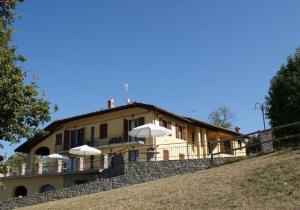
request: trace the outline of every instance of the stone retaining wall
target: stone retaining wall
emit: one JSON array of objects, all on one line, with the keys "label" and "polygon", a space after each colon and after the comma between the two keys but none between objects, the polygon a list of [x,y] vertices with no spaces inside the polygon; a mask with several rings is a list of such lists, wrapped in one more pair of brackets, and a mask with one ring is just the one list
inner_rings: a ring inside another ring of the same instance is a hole
[{"label": "stone retaining wall", "polygon": [[[209,160],[204,160],[185,160],[163,161],[156,162],[134,163],[131,162],[114,169],[106,170],[97,177],[98,180],[83,184],[63,188],[50,192],[36,194],[21,198],[14,198],[0,202],[0,209],[3,210],[10,209],[32,205],[61,199],[90,194],[109,190],[122,187],[166,177],[192,172],[208,168]],[[220,165],[226,163],[236,161],[241,158],[219,158],[215,160],[215,165]]]}]

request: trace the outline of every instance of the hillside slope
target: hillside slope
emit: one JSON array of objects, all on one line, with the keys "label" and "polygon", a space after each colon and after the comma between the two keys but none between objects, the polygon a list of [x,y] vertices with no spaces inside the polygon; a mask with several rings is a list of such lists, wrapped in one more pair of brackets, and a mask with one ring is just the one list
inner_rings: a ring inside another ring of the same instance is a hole
[{"label": "hillside slope", "polygon": [[85,196],[68,199],[46,203],[24,208],[28,210],[53,209],[160,209],[300,209],[300,150],[282,151],[267,155],[258,157],[227,165],[180,176],[162,179],[150,182]]}]

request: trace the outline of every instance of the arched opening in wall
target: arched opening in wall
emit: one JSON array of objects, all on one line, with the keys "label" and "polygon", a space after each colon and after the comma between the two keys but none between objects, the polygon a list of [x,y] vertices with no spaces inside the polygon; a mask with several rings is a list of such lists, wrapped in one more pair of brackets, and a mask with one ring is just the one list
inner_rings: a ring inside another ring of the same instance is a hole
[{"label": "arched opening in wall", "polygon": [[37,149],[35,153],[35,155],[45,156],[50,154],[50,151],[48,147],[41,147]]},{"label": "arched opening in wall", "polygon": [[55,189],[52,185],[48,184],[47,184],[43,186],[42,186],[40,191],[41,193],[45,192],[49,192],[55,190]]},{"label": "arched opening in wall", "polygon": [[23,186],[20,186],[16,187],[14,194],[15,197],[23,197],[27,196],[27,188]]}]

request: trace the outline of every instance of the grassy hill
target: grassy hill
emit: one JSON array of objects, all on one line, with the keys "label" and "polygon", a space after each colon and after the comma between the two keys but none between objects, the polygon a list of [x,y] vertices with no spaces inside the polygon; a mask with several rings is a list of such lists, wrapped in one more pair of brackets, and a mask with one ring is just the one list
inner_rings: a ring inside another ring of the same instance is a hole
[{"label": "grassy hill", "polygon": [[239,162],[193,173],[159,180],[117,189],[90,195],[57,201],[46,203],[24,208],[28,210],[53,209],[127,209],[300,209],[300,150],[288,151],[285,150],[271,154],[257,157]]}]

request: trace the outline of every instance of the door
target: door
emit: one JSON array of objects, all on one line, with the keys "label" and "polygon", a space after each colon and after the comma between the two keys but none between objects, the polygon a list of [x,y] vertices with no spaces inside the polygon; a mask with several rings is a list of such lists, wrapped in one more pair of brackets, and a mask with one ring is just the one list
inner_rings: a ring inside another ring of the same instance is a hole
[{"label": "door", "polygon": [[163,160],[165,161],[169,160],[169,151],[167,150],[163,150]]},{"label": "door", "polygon": [[179,160],[184,160],[185,159],[185,155],[183,154],[179,154]]},{"label": "door", "polygon": [[231,150],[230,152],[231,146],[230,145],[230,141],[225,141],[224,144],[224,153],[230,154]]}]

